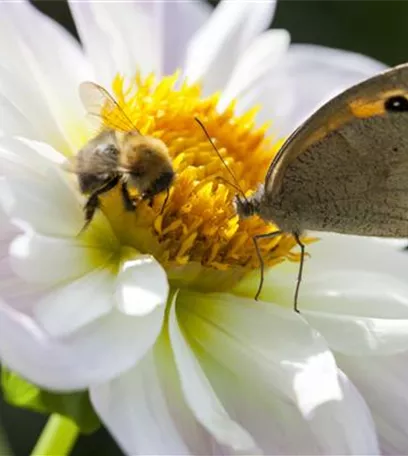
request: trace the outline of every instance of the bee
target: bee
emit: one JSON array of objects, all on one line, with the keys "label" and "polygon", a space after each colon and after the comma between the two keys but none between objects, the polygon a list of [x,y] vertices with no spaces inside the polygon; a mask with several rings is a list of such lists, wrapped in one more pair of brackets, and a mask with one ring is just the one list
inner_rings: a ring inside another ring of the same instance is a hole
[{"label": "bee", "polygon": [[112,125],[112,128],[104,128],[100,133],[84,145],[72,159],[63,167],[68,171],[77,175],[80,192],[88,196],[84,207],[85,225],[84,230],[92,220],[96,211],[100,206],[99,196],[119,185],[124,208],[128,211],[134,210],[137,204],[130,194],[128,189],[136,189],[139,195],[138,201],[152,200],[154,196],[162,192],[167,191],[166,203],[169,193],[169,188],[174,181],[175,175],[167,147],[164,142],[156,138],[142,135],[119,105],[103,87],[91,82],[85,82],[80,85],[80,97],[88,113],[92,116],[96,116]]}]

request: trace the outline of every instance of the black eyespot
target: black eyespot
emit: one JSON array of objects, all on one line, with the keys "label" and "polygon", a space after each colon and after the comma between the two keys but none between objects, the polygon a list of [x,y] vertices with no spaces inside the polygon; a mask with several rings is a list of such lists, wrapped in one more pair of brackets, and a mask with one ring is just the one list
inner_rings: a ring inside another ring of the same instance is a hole
[{"label": "black eyespot", "polygon": [[385,108],[387,111],[396,112],[408,112],[408,100],[403,96],[395,96],[388,98],[385,102]]}]

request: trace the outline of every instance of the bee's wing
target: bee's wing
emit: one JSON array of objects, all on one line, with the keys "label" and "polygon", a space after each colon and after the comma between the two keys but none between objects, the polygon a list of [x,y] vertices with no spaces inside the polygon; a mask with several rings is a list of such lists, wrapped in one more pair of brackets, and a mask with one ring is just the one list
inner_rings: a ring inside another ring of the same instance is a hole
[{"label": "bee's wing", "polygon": [[97,84],[92,82],[84,82],[80,84],[79,91],[81,100],[89,115],[100,119],[104,125],[122,131],[130,131],[134,130],[139,131],[124,110],[104,88]]}]

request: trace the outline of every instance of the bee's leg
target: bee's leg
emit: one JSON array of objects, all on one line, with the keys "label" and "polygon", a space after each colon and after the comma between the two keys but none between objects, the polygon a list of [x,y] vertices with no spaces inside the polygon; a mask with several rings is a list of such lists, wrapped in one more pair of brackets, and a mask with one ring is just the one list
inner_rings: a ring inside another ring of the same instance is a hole
[{"label": "bee's leg", "polygon": [[169,196],[169,188],[171,184],[174,179],[174,172],[164,172],[156,179],[150,189],[143,194],[142,197],[143,200],[149,200],[149,206],[152,207],[153,205],[153,198],[158,194],[166,190],[167,194],[164,204],[162,207],[161,213],[163,212],[164,208]]},{"label": "bee's leg", "polygon": [[95,192],[89,197],[84,207],[85,219],[85,224],[81,231],[84,231],[88,226],[93,218],[95,213],[99,206],[99,201],[98,194]]},{"label": "bee's leg", "polygon": [[121,190],[122,198],[124,206],[127,211],[132,211],[136,208],[136,204],[134,200],[133,201],[129,193],[126,182],[122,182],[121,186]]},{"label": "bee's leg", "polygon": [[170,191],[168,187],[166,191],[166,196],[163,203],[160,214],[163,214],[165,207],[168,201],[170,195]]},{"label": "bee's leg", "polygon": [[153,192],[149,192],[145,191],[141,196],[142,201],[147,201],[148,204],[151,208],[153,205],[153,203],[155,194],[151,193]]},{"label": "bee's leg", "polygon": [[100,195],[110,190],[116,186],[120,178],[116,177],[109,181],[98,189],[93,192],[89,197],[84,207],[85,219],[85,223],[83,227],[80,232],[81,233],[86,229],[91,222],[97,209],[99,208],[99,195]]}]

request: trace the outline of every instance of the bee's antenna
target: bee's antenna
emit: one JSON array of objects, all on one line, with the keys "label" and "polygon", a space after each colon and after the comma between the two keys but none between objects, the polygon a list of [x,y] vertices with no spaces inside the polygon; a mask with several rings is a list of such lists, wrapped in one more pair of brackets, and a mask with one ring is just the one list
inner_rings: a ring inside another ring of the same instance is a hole
[{"label": "bee's antenna", "polygon": [[234,188],[242,195],[246,202],[247,200],[245,194],[241,188],[237,179],[234,174],[221,155],[218,149],[215,145],[206,128],[199,118],[198,117],[194,117],[195,121],[199,124],[210,143],[227,170],[231,176],[235,184],[233,184],[221,177],[219,179],[223,180]]}]

